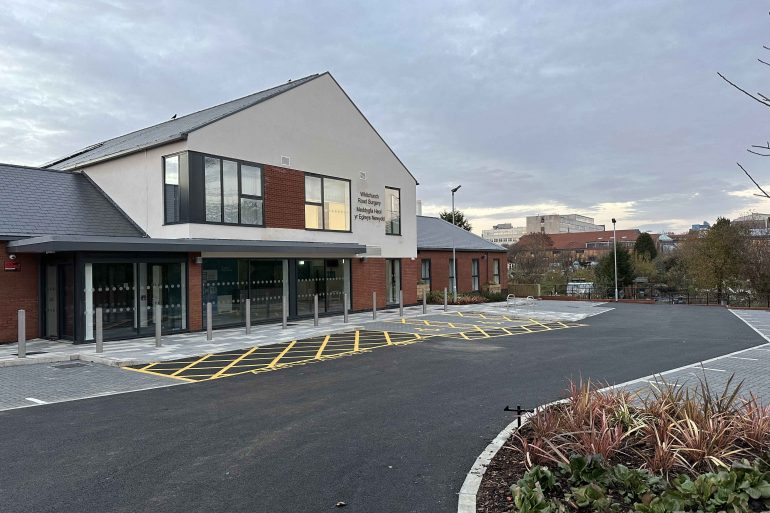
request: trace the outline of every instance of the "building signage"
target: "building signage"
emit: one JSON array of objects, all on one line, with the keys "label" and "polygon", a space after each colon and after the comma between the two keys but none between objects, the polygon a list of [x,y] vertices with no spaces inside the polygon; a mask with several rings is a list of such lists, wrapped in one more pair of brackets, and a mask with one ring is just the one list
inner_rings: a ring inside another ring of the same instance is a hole
[{"label": "building signage", "polygon": [[364,191],[359,191],[359,196],[357,199],[355,218],[362,221],[375,222],[385,222],[385,217],[383,211],[383,207],[381,198],[379,194],[372,193]]},{"label": "building signage", "polygon": [[14,272],[22,270],[21,269],[20,263],[17,262],[13,260],[8,260],[4,261],[4,271]]}]

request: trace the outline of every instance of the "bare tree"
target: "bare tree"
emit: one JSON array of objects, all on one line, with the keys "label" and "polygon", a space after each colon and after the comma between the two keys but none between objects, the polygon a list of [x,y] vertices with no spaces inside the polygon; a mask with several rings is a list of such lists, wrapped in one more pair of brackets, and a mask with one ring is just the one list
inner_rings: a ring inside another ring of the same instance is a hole
[{"label": "bare tree", "polygon": [[[754,94],[743,88],[734,82],[730,80],[723,74],[719,72],[716,74],[723,80],[740,92],[766,107],[770,107],[770,97],[762,93],[758,92]],[[747,148],[747,152],[757,156],[770,157],[770,141],[767,141],[765,145],[751,145]],[[770,199],[770,195],[765,191],[740,162],[736,162],[738,166],[743,172],[759,190],[762,194],[755,194],[755,196],[764,197]],[[760,58],[756,59],[763,65],[770,66],[770,63]],[[763,49],[770,51],[770,47],[763,45]]]}]

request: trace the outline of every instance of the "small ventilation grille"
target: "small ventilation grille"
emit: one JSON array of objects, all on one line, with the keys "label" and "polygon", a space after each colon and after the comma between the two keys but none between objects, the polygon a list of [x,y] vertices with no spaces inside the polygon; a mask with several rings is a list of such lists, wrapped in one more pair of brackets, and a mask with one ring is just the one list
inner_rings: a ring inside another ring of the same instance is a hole
[{"label": "small ventilation grille", "polygon": [[364,180],[364,182],[367,178],[366,172],[362,171],[359,174],[360,180]]},{"label": "small ventilation grille", "polygon": [[289,156],[281,156],[281,162],[282,166],[290,166],[291,164],[291,160]]}]

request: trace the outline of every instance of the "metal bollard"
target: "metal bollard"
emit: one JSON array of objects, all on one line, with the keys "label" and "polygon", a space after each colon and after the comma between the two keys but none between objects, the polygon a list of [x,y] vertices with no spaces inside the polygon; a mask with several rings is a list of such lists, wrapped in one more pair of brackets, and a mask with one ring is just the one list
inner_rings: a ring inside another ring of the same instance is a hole
[{"label": "metal bollard", "polygon": [[160,303],[155,305],[155,347],[161,347],[161,340],[162,318],[162,307]]},{"label": "metal bollard", "polygon": [[318,326],[319,325],[318,314],[318,294],[314,294],[314,326]]},{"label": "metal bollard", "polygon": [[422,309],[422,313],[425,314],[426,314],[427,310],[427,293],[424,292],[423,294]]},{"label": "metal bollard", "polygon": [[348,311],[348,297],[347,293],[343,293],[343,320],[344,324],[349,322]]},{"label": "metal bollard", "polygon": [[251,300],[246,298],[245,305],[245,334],[248,335],[251,333]]},{"label": "metal bollard", "polygon": [[212,341],[213,339],[212,313],[212,303],[207,301],[206,308],[206,327],[207,333],[206,337],[207,341]]},{"label": "metal bollard", "polygon": [[372,312],[372,316],[373,320],[376,320],[377,312],[376,291],[373,291],[372,296],[372,301],[373,305]]},{"label": "metal bollard", "polygon": [[103,353],[103,310],[100,306],[95,309],[95,349],[96,353]]},{"label": "metal bollard", "polygon": [[287,299],[284,295],[282,298],[282,328],[285,329],[287,328],[288,308],[288,303]]},{"label": "metal bollard", "polygon": [[25,310],[21,309],[18,312],[18,345],[17,354],[18,358],[26,358],[26,319]]},{"label": "metal bollard", "polygon": [[399,317],[403,318],[404,314],[403,299],[403,292],[401,289],[399,292]]},{"label": "metal bollard", "polygon": [[444,289],[444,307],[443,307],[445,312],[447,311],[448,297],[448,292],[446,286]]}]

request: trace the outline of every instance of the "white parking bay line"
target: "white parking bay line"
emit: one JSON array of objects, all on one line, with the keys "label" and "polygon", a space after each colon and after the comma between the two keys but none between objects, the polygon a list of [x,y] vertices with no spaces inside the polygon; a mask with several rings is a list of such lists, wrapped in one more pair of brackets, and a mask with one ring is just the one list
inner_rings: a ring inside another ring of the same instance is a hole
[{"label": "white parking bay line", "polygon": [[40,405],[44,404],[48,404],[48,402],[34,398],[30,397],[28,397],[24,399],[31,402],[32,402],[36,404],[40,404]]},{"label": "white parking bay line", "polygon": [[726,358],[736,359],[743,360],[754,361],[758,361],[758,358],[741,357],[735,356],[726,356]]},{"label": "white parking bay line", "polygon": [[726,370],[720,369],[711,368],[707,367],[695,367],[695,368],[709,371],[722,372],[726,372]]}]

